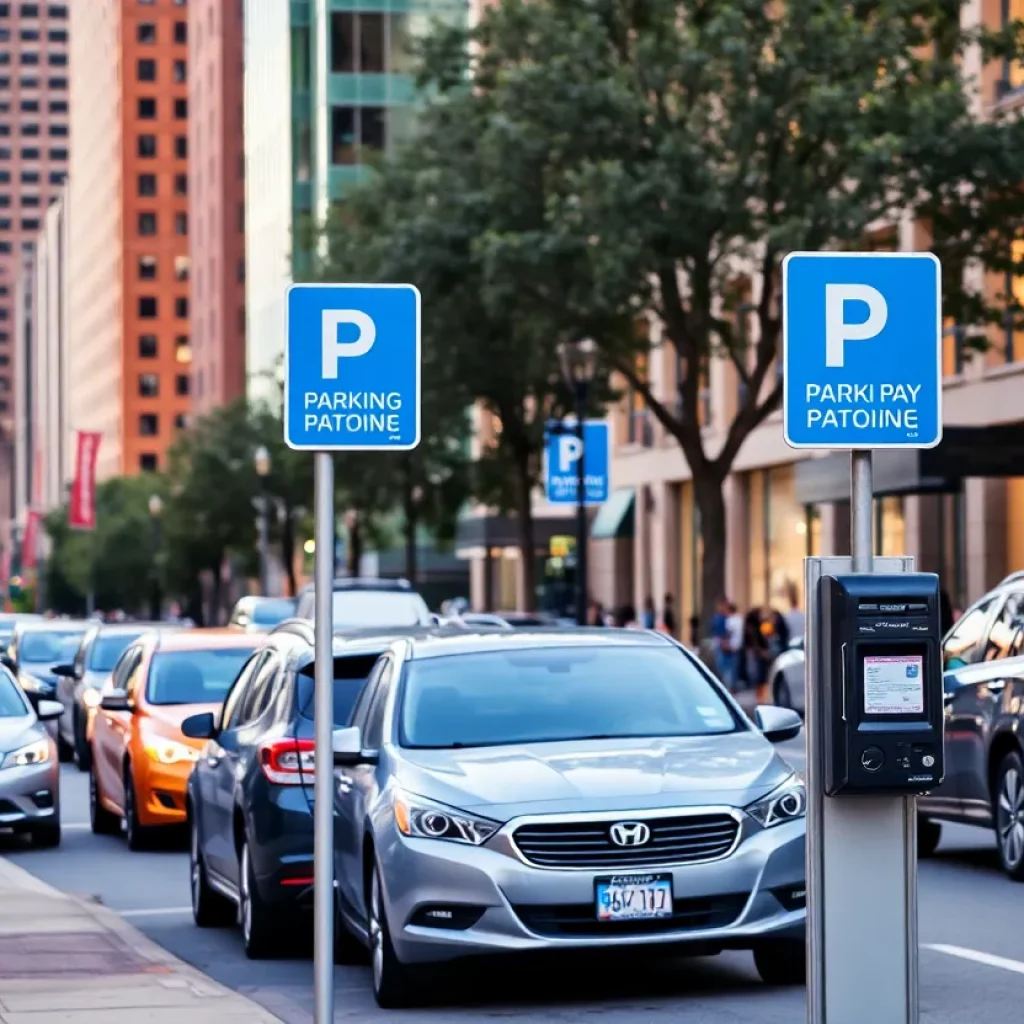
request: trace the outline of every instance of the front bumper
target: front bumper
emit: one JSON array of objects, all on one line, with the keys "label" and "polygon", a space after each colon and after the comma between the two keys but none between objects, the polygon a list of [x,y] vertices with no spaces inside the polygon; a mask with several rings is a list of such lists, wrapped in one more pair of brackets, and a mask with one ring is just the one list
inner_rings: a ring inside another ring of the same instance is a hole
[{"label": "front bumper", "polygon": [[[805,940],[805,822],[800,820],[764,829],[745,816],[734,852],[719,860],[673,867],[593,869],[541,869],[525,862],[509,839],[516,822],[509,823],[482,848],[435,840],[404,838],[391,824],[378,842],[388,923],[397,954],[406,963],[438,962],[473,955],[619,947],[673,946],[704,954],[729,949],[750,949],[773,939]],[[671,875],[673,884],[673,916],[668,920],[605,924],[596,920],[595,878],[615,874],[653,874]],[[441,927],[422,925],[424,910],[437,907],[469,909],[465,917]]]},{"label": "front bumper", "polygon": [[188,778],[193,768],[193,762],[183,761],[167,764],[155,761],[145,753],[132,763],[139,821],[144,826],[169,826],[182,825],[186,823],[185,796]]},{"label": "front bumper", "polygon": [[38,825],[45,825],[59,819],[59,769],[54,749],[49,760],[38,764],[0,769],[0,829],[12,828],[16,831],[27,831]]}]

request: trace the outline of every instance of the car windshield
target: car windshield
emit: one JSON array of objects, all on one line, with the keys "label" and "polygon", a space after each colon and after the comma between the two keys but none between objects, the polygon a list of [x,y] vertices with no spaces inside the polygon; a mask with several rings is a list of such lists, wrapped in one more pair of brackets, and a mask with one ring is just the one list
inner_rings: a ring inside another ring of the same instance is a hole
[{"label": "car windshield", "polygon": [[98,636],[93,644],[88,663],[89,672],[106,673],[111,671],[120,656],[130,643],[142,635],[141,631],[137,633],[120,633]]},{"label": "car windshield", "polygon": [[434,657],[411,661],[407,666],[401,717],[401,745],[419,748],[450,748],[601,739],[712,735],[738,731],[742,726],[715,689],[682,652],[674,648],[622,647],[549,647]]},{"label": "car windshield", "polygon": [[78,650],[83,632],[34,631],[25,633],[20,639],[18,646],[18,658],[21,663],[54,665],[72,661]]},{"label": "car windshield", "polygon": [[253,624],[270,626],[275,625],[292,616],[295,610],[295,603],[289,599],[256,601],[252,609],[250,618]]},{"label": "car windshield", "polygon": [[[334,666],[334,686],[333,715],[335,727],[348,725],[354,705],[378,659],[378,654],[369,654],[336,658]],[[297,702],[300,715],[311,722],[314,718],[314,695],[313,664],[302,670],[298,677]]]},{"label": "car windshield", "polygon": [[21,694],[20,689],[14,681],[10,673],[4,670],[0,670],[0,718],[21,717],[27,715],[29,711]]},{"label": "car windshield", "polygon": [[410,626],[430,623],[430,612],[423,600],[416,592],[401,591],[354,590],[334,591],[333,598],[333,622],[336,627],[354,628],[369,627]]},{"label": "car windshield", "polygon": [[232,648],[218,649],[156,652],[152,659],[146,693],[147,702],[154,705],[204,704],[221,704],[241,669],[255,648]]}]

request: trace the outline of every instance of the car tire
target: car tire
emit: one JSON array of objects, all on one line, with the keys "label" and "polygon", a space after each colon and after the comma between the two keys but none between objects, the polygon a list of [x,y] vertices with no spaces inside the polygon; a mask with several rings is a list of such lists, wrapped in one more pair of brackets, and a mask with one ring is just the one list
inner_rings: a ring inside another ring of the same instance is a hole
[{"label": "car tire", "polygon": [[368,961],[368,950],[361,940],[350,931],[340,910],[337,900],[335,901],[334,938],[334,962],[339,965],[365,965]]},{"label": "car tire", "polygon": [[198,824],[190,815],[190,882],[192,911],[195,924],[201,928],[227,927],[233,923],[237,912],[235,906],[225,897],[210,886],[202,853]]},{"label": "car tire", "polygon": [[73,720],[74,754],[74,759],[80,771],[87,772],[91,770],[91,751],[86,734],[85,726],[80,715],[76,710]]},{"label": "car tire", "polygon": [[935,854],[941,838],[942,828],[941,823],[925,818],[919,818],[917,825],[917,853],[919,859],[930,858]]},{"label": "car tire", "polygon": [[251,858],[249,840],[244,838],[239,855],[239,895],[238,918],[242,933],[244,949],[247,958],[254,960],[268,959],[277,952],[282,935],[282,916],[262,898],[259,891]]},{"label": "car tire", "polygon": [[58,722],[56,733],[56,741],[59,763],[68,763],[72,761],[74,756],[74,748],[72,744],[65,740],[61,731],[59,723]]},{"label": "car tire", "polygon": [[152,829],[141,824],[138,815],[137,796],[135,791],[132,768],[130,762],[125,766],[124,775],[124,802],[123,829],[129,849],[136,852],[149,849],[152,845],[153,833]]},{"label": "car tire", "polygon": [[89,773],[89,787],[90,821],[92,832],[97,835],[115,835],[119,833],[121,828],[121,822],[118,816],[106,809],[101,802],[95,770],[91,769]]},{"label": "car tire", "polygon": [[384,908],[379,866],[376,866],[371,879],[368,913],[372,986],[375,999],[381,1009],[400,1009],[412,1006],[417,1002],[418,980],[413,969],[401,963],[394,948]]},{"label": "car tire", "polygon": [[57,848],[61,842],[61,826],[59,821],[35,827],[31,829],[30,835],[33,845],[39,848]]},{"label": "car tire", "polygon": [[767,986],[793,986],[806,984],[806,945],[792,940],[779,940],[761,945],[753,951],[755,966],[761,979]]},{"label": "car tire", "polygon": [[786,708],[793,709],[792,694],[783,673],[777,674],[773,683],[773,689],[774,701],[777,706]]},{"label": "car tire", "polygon": [[1024,881],[1024,763],[1018,753],[1014,751],[1006,755],[999,765],[995,798],[995,817],[997,846],[1003,871],[1014,881]]}]

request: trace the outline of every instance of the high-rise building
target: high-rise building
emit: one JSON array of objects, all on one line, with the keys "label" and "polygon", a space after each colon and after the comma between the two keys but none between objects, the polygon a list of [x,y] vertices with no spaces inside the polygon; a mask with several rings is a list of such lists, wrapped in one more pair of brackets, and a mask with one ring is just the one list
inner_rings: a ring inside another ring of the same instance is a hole
[{"label": "high-rise building", "polygon": [[14,431],[17,412],[14,391],[14,364],[17,348],[15,333],[15,300],[18,277],[34,245],[46,209],[67,175],[69,140],[68,64],[69,4],[0,2],[0,539],[9,535],[14,508]]},{"label": "high-rise building", "polygon": [[166,451],[187,420],[191,405],[190,274],[189,240],[188,13],[186,0],[76,0],[71,6],[73,112],[69,206],[70,418],[73,429],[100,431],[103,436],[97,464],[97,478],[155,470],[164,464]]},{"label": "high-rise building", "polygon": [[364,177],[375,158],[414,135],[417,99],[411,41],[439,20],[462,25],[469,16],[466,0],[415,0],[400,4],[391,0],[363,0],[355,10],[337,10],[329,0],[294,0],[290,3],[245,0],[245,122],[246,171],[247,363],[250,393],[266,393],[283,352],[284,294],[288,284],[309,269],[310,228],[325,218],[332,202]]},{"label": "high-rise building", "polygon": [[193,411],[200,415],[245,394],[245,176],[243,133],[243,15],[241,3],[222,0],[189,0],[190,71],[189,78],[189,145],[191,173],[189,203],[191,235],[192,314],[191,318]]}]

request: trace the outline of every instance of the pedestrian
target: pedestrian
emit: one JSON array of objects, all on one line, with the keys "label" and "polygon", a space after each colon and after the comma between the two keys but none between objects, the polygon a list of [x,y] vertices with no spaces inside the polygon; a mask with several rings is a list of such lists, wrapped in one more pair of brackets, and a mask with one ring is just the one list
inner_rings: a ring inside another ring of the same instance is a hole
[{"label": "pedestrian", "polygon": [[642,628],[650,630],[654,629],[656,625],[656,615],[655,608],[652,596],[648,595],[645,600],[642,618]]},{"label": "pedestrian", "polygon": [[627,604],[621,607],[617,616],[616,625],[620,628],[637,628],[638,625],[637,620],[636,610],[634,606]]},{"label": "pedestrian", "polygon": [[586,622],[586,626],[596,627],[603,626],[605,619],[604,609],[601,603],[595,599],[591,599],[588,606],[588,610]]},{"label": "pedestrian", "polygon": [[789,606],[789,610],[785,615],[786,624],[790,641],[803,638],[805,634],[806,624],[805,614],[799,605],[799,597],[796,585],[789,581],[786,588]]},{"label": "pedestrian", "polygon": [[700,614],[694,614],[690,616],[688,624],[689,628],[690,644],[694,650],[700,649],[701,645],[700,624]]},{"label": "pedestrian", "polygon": [[738,658],[738,651],[734,649],[728,627],[728,619],[733,604],[727,597],[723,596],[717,600],[717,609],[711,624],[711,633],[715,654],[716,671],[719,678],[731,692],[735,690],[737,678]]},{"label": "pedestrian", "polygon": [[756,703],[767,703],[764,699],[767,688],[767,678],[770,655],[767,638],[762,629],[762,623],[766,617],[761,607],[754,607],[749,610],[744,618],[743,637],[743,648],[741,658],[742,678],[748,688],[754,689],[756,694]]},{"label": "pedestrian", "polygon": [[674,599],[671,593],[666,593],[664,597],[663,612],[662,619],[664,631],[672,636],[676,636],[677,624],[677,620],[674,603]]}]

